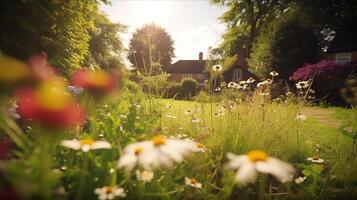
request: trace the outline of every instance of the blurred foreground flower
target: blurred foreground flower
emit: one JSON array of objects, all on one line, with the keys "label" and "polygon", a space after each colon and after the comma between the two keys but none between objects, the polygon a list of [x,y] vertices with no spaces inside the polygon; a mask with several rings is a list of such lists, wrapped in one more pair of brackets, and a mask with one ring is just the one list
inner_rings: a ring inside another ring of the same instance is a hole
[{"label": "blurred foreground flower", "polygon": [[57,70],[53,67],[47,63],[47,54],[44,52],[41,53],[36,55],[35,55],[30,58],[28,62],[30,68],[33,74],[34,78],[41,81],[41,80],[45,80],[51,78],[58,75],[59,74]]},{"label": "blurred foreground flower", "polygon": [[74,73],[72,77],[71,82],[73,86],[82,88],[89,91],[91,94],[97,97],[100,97],[106,94],[111,92],[116,88],[118,79],[117,74],[113,72],[112,74],[108,74],[107,72],[103,71],[100,70],[96,71],[85,69],[84,70],[80,70]]},{"label": "blurred foreground flower", "polygon": [[200,183],[194,178],[190,178],[192,179],[185,177],[185,184],[192,187],[200,189],[202,189],[202,183]]},{"label": "blurred foreground flower", "polygon": [[151,171],[150,171],[142,170],[144,171],[136,170],[136,176],[139,181],[148,182],[149,182],[153,179],[154,175],[155,174]]},{"label": "blurred foreground flower", "polygon": [[280,181],[283,182],[291,181],[294,170],[293,166],[276,158],[268,156],[265,152],[257,150],[252,150],[246,155],[240,155],[238,156],[234,154],[230,153],[227,154],[227,157],[229,160],[227,167],[232,169],[237,170],[236,175],[236,180],[238,184],[245,185],[254,182],[257,178],[257,172],[259,172],[273,175],[275,177]]},{"label": "blurred foreground flower", "polygon": [[126,197],[126,193],[125,193],[124,189],[116,186],[104,186],[106,187],[96,188],[95,190],[95,194],[97,194],[99,200],[109,200],[114,199],[118,197]]},{"label": "blurred foreground flower", "polygon": [[44,125],[52,127],[61,128],[70,128],[79,125],[83,124],[85,116],[84,111],[74,100],[66,91],[66,84],[62,79],[58,78],[55,78],[44,81],[39,87],[35,89],[29,88],[24,88],[17,90],[15,95],[17,100],[17,113],[25,120],[31,120],[39,122]]},{"label": "blurred foreground flower", "polygon": [[124,155],[119,159],[118,164],[118,168],[126,168],[127,170],[131,170],[137,165],[144,168],[144,169],[149,170],[163,166],[172,166],[173,162],[179,162],[183,161],[185,155],[193,152],[194,148],[192,143],[188,141],[184,140],[176,139],[168,139],[163,136],[155,136],[149,141],[145,141],[132,144],[128,145],[124,150]]},{"label": "blurred foreground flower", "polygon": [[9,83],[13,83],[19,81],[21,81],[30,77],[31,72],[28,66],[24,63],[15,59],[2,54],[0,54],[0,83],[6,82]]},{"label": "blurred foreground flower", "polygon": [[0,143],[0,160],[2,160],[6,158],[8,154],[11,150],[13,146],[13,145],[12,141],[9,139],[3,139]]},{"label": "blurred foreground flower", "polygon": [[83,152],[87,152],[90,150],[103,149],[107,149],[111,148],[111,144],[109,142],[105,141],[95,141],[91,139],[84,139],[80,140],[74,139],[72,140],[62,140],[61,143],[62,146],[76,150],[82,150]]}]

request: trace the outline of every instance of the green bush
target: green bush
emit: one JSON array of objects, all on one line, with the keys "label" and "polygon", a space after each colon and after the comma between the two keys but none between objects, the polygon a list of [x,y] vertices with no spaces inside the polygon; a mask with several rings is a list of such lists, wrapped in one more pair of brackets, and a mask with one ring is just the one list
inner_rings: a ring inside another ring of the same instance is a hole
[{"label": "green bush", "polygon": [[289,13],[284,17],[278,21],[270,23],[264,31],[259,36],[256,43],[255,43],[249,60],[248,61],[249,68],[260,77],[267,77],[271,71],[275,70],[275,71],[279,72],[279,78],[287,79],[291,76],[293,72],[304,64],[318,61],[320,56],[319,54],[320,50],[318,43],[318,38],[312,26],[309,25],[308,20],[303,17],[300,17],[296,11],[292,13]]},{"label": "green bush", "polygon": [[166,92],[166,96],[164,97],[169,98],[180,99],[181,93],[181,85],[177,83],[173,83],[167,90]]},{"label": "green bush", "polygon": [[184,99],[188,99],[196,95],[198,91],[198,82],[196,80],[189,78],[187,78],[182,80],[181,85],[182,96]]}]

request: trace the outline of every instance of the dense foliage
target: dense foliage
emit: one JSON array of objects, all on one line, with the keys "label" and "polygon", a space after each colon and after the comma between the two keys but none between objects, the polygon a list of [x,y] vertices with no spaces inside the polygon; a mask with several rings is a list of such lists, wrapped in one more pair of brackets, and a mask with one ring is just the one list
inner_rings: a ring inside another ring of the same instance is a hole
[{"label": "dense foliage", "polygon": [[147,24],[142,27],[138,29],[134,32],[129,45],[129,51],[128,58],[131,63],[135,69],[139,70],[142,74],[146,76],[159,73],[161,72],[163,67],[167,67],[170,65],[172,57],[174,56],[174,52],[173,41],[170,36],[165,29],[155,24]]},{"label": "dense foliage", "polygon": [[119,33],[126,31],[126,26],[118,23],[114,23],[109,20],[104,14],[98,13],[94,20],[95,29],[89,31],[90,38],[89,43],[89,52],[86,58],[84,65],[91,66],[108,70],[118,68],[119,66],[123,66],[123,55],[124,47],[119,35]]},{"label": "dense foliage", "polygon": [[[300,37],[305,37],[305,33],[297,38],[289,38],[294,35],[295,29],[283,30],[279,33],[281,37],[291,40],[290,45],[299,44],[302,40],[306,45],[310,44],[316,55],[322,51],[317,50],[316,46],[323,48],[327,47],[336,31],[345,19],[348,19],[357,15],[357,2],[353,0],[342,0],[338,1],[332,0],[316,0],[312,1],[306,0],[270,0],[266,1],[244,0],[210,0],[214,4],[222,5],[228,8],[226,12],[220,18],[222,22],[226,24],[226,30],[223,36],[223,40],[218,48],[222,50],[224,56],[232,56],[243,51],[247,57],[253,56],[252,52],[254,43],[265,43],[263,44],[254,44],[269,50],[270,46],[276,42],[282,42],[278,37],[270,38],[264,35],[271,30],[267,27],[275,26],[272,24],[287,22],[287,27],[294,28],[290,20],[284,20],[288,13],[298,10],[297,17],[310,20],[302,22],[302,24],[307,23],[309,26],[306,38],[311,38],[304,42]],[[304,54],[296,55],[300,53],[305,53],[302,51],[294,52],[290,50],[291,54],[286,54],[285,61],[301,58],[300,62],[305,63],[310,62],[309,59],[303,60],[305,58]],[[268,55],[268,59],[277,60],[282,58],[274,57],[276,55]],[[304,28],[298,27],[297,31],[303,31]],[[254,55],[263,59],[263,55]],[[313,31],[316,36],[311,35]],[[269,72],[269,69],[264,70]],[[317,37],[316,39],[311,37]],[[291,59],[289,56],[293,56]]]},{"label": "dense foliage", "polygon": [[249,68],[255,73],[261,77],[265,77],[273,70],[277,71],[280,75],[279,77],[287,80],[296,69],[304,64],[318,61],[320,57],[319,53],[320,49],[318,45],[318,38],[313,29],[306,19],[301,15],[299,11],[294,12],[284,13],[284,17],[277,21],[269,24],[263,32],[259,35],[251,53],[251,57],[248,61]]},{"label": "dense foliage", "polygon": [[90,0],[85,2],[74,0],[65,1],[57,0],[50,1],[18,0],[13,1],[1,1],[0,5],[1,9],[0,25],[1,29],[0,38],[0,50],[4,53],[15,57],[22,60],[26,60],[33,55],[42,52],[46,52],[50,63],[60,68],[64,73],[69,74],[83,65],[85,59],[91,63],[95,63],[105,67],[117,65],[118,56],[108,58],[108,51],[117,54],[123,49],[121,44],[117,37],[117,32],[123,30],[122,25],[110,23],[107,18],[99,13],[98,6],[99,2],[95,0]]}]

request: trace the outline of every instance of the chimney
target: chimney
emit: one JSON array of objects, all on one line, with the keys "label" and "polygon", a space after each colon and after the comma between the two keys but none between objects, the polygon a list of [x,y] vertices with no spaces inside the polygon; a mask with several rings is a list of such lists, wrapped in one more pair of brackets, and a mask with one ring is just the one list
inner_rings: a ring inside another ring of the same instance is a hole
[{"label": "chimney", "polygon": [[203,53],[201,52],[199,52],[199,61],[202,61],[203,59]]}]

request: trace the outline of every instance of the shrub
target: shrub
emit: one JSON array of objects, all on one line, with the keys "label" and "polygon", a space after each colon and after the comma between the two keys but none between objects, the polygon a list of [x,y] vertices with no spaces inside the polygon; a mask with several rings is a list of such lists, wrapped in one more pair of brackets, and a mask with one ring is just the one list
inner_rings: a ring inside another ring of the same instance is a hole
[{"label": "shrub", "polygon": [[169,98],[180,99],[181,97],[181,85],[177,83],[173,83],[167,90],[166,92],[166,96],[164,97]]},{"label": "shrub", "polygon": [[267,77],[272,70],[279,72],[279,78],[286,79],[297,69],[305,63],[312,62],[317,62],[319,59],[319,52],[318,39],[313,29],[296,11],[292,13],[288,14],[280,20],[270,23],[264,31],[258,36],[257,41],[254,45],[252,50],[251,57],[248,61],[249,68],[260,77]]},{"label": "shrub", "polygon": [[314,64],[308,64],[294,72],[290,79],[290,80],[297,81],[313,79],[314,80],[312,88],[316,90],[316,97],[321,98],[327,97],[324,99],[329,103],[335,105],[343,105],[344,103],[340,95],[339,90],[343,87],[345,80],[352,76],[357,74],[357,62],[350,63],[344,64],[337,64],[332,61],[323,60],[318,63]]},{"label": "shrub", "polygon": [[184,99],[190,98],[196,95],[198,90],[198,82],[196,80],[189,78],[185,78],[187,79],[183,79],[181,83],[181,88],[182,94]]}]

